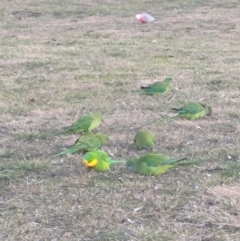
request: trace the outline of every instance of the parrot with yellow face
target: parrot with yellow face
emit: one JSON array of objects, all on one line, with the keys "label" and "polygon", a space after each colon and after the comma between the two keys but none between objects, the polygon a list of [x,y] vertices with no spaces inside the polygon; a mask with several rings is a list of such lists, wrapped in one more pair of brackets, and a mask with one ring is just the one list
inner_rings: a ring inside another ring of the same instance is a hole
[{"label": "parrot with yellow face", "polygon": [[91,169],[95,171],[102,172],[106,172],[110,171],[110,166],[114,164],[118,164],[122,162],[122,161],[113,160],[109,157],[107,153],[101,150],[95,150],[97,151],[88,152],[84,155],[83,160],[83,164],[87,169]]}]

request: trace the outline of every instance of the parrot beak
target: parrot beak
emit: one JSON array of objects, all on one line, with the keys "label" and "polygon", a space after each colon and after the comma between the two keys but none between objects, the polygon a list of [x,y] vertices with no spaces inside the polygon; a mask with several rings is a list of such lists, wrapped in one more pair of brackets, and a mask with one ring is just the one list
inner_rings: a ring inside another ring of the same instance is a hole
[{"label": "parrot beak", "polygon": [[88,161],[84,159],[83,162],[84,166],[87,167],[88,167]]},{"label": "parrot beak", "polygon": [[88,161],[84,159],[83,162],[84,166],[88,168],[94,168],[97,164],[98,163],[97,159],[95,159],[90,162],[88,162]]}]

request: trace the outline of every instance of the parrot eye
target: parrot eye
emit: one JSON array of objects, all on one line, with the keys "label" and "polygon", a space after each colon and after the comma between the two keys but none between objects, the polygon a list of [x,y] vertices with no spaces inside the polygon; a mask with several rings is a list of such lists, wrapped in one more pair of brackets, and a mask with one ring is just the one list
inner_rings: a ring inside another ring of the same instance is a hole
[{"label": "parrot eye", "polygon": [[127,162],[126,166],[129,168],[133,167],[132,166],[130,162]]}]

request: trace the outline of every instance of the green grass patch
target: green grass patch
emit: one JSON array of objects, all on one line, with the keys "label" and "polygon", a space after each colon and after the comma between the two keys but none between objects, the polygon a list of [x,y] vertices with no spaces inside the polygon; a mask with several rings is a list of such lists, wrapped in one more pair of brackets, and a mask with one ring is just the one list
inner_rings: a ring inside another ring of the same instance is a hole
[{"label": "green grass patch", "polygon": [[50,163],[49,161],[35,160],[30,160],[32,161],[27,160],[23,160],[13,163],[9,163],[2,166],[0,170],[0,179],[10,179],[20,177],[28,173],[32,172],[37,173],[41,171],[45,170],[50,167]]}]

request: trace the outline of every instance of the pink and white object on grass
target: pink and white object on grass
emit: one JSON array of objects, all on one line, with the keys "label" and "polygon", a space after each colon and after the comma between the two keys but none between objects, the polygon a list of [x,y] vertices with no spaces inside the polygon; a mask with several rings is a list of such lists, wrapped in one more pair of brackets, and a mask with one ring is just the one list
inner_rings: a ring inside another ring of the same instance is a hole
[{"label": "pink and white object on grass", "polygon": [[150,15],[146,13],[141,13],[143,14],[138,14],[137,13],[136,18],[139,22],[144,23],[153,22],[155,19]]}]

